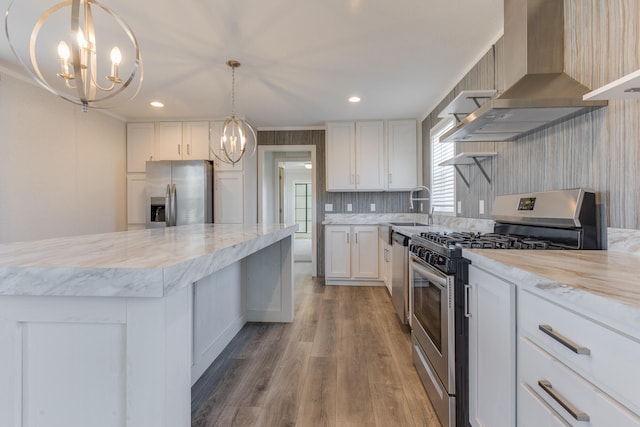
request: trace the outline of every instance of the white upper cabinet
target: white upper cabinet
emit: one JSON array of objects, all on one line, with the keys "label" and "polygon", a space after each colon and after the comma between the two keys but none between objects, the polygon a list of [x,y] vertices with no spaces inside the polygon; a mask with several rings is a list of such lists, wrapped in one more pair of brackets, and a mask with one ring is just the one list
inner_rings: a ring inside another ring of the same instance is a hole
[{"label": "white upper cabinet", "polygon": [[138,172],[144,173],[146,168],[146,161],[152,160],[154,150],[155,130],[154,123],[129,123],[127,126],[127,173]]},{"label": "white upper cabinet", "polygon": [[415,120],[396,120],[387,122],[387,134],[385,135],[385,121],[329,122],[326,126],[326,159],[327,191],[407,191],[416,187],[418,182],[417,128]]},{"label": "white upper cabinet", "polygon": [[182,152],[184,160],[206,160],[210,159],[209,154],[209,131],[210,127],[208,121],[196,121],[194,122],[184,122],[183,127]]},{"label": "white upper cabinet", "polygon": [[418,176],[417,129],[415,120],[399,120],[397,121],[388,121],[387,126],[387,189],[390,191],[408,191],[414,188],[418,185]]},{"label": "white upper cabinet", "polygon": [[384,125],[382,121],[368,121],[366,122],[356,122],[356,189],[364,191],[383,191],[385,188],[384,175]]},{"label": "white upper cabinet", "polygon": [[154,160],[209,160],[209,121],[197,121],[195,122],[158,122],[155,146],[155,153]]},{"label": "white upper cabinet", "polygon": [[182,122],[159,122],[157,125],[157,135],[155,147],[155,153],[154,160],[182,160]]},{"label": "white upper cabinet", "polygon": [[327,191],[352,191],[356,189],[355,163],[356,150],[355,152],[355,124],[352,122],[337,122],[333,123],[327,123],[326,146],[326,167]]}]

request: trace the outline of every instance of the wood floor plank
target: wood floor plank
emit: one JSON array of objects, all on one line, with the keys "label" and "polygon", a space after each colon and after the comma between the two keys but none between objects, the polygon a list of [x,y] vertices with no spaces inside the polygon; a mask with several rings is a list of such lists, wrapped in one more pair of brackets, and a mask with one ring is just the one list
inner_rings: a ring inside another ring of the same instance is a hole
[{"label": "wood floor plank", "polygon": [[376,427],[405,426],[435,427],[439,424],[412,363],[409,331],[400,325],[386,290],[381,287],[358,287],[324,286],[322,280],[311,279],[308,265],[295,264],[295,318],[292,324],[247,324],[192,389],[192,427],[234,426],[279,426]]},{"label": "wood floor plank", "polygon": [[331,427],[336,426],[337,375],[337,362],[335,357],[311,357],[309,361],[308,372],[306,376],[305,382],[297,418],[296,426],[303,427]]},{"label": "wood floor plank", "polygon": [[221,415],[221,416],[215,424],[208,425],[207,427],[254,427],[258,425],[257,423],[258,417],[262,409],[258,407],[242,407],[226,406]]},{"label": "wood floor plank", "polygon": [[268,390],[260,417],[256,425],[266,427],[295,426],[299,407],[304,390],[305,380],[307,374],[312,343],[290,341],[281,362],[274,373],[274,380]]}]

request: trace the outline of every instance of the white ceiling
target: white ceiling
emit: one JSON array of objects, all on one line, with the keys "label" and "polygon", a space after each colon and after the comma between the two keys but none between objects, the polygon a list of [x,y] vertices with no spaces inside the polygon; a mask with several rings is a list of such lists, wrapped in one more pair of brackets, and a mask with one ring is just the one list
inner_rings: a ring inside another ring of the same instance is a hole
[{"label": "white ceiling", "polygon": [[[231,72],[225,64],[228,59],[237,59],[243,64],[236,72],[237,92],[236,111],[259,128],[317,126],[331,120],[423,118],[503,33],[503,0],[183,0],[179,2],[163,0],[101,0],[102,4],[114,10],[129,24],[139,41],[144,67],[143,89],[134,100],[113,109],[114,113],[128,120],[140,120],[224,118],[230,111]],[[0,45],[0,66],[10,70],[17,69],[6,40],[3,36]],[[32,2],[43,11],[58,1],[32,0],[15,0],[16,3]],[[20,23],[18,15],[12,14],[11,28],[30,29],[32,24]],[[164,101],[166,108],[159,110],[147,106],[152,99]],[[360,104],[348,104],[347,97],[357,95],[363,99]],[[0,0],[3,11],[9,4],[9,0]],[[53,66],[57,66],[57,59],[52,51]]]}]

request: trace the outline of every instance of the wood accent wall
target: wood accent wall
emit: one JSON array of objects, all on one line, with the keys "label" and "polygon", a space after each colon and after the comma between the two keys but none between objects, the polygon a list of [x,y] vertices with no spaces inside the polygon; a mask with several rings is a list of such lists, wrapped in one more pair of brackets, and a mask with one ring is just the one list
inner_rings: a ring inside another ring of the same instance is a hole
[{"label": "wood accent wall", "polygon": [[[471,186],[470,191],[458,177],[456,184],[457,197],[462,203],[462,217],[489,218],[494,197],[503,194],[580,187],[590,188],[598,192],[602,223],[609,227],[633,229],[640,229],[640,98],[636,100],[614,100],[609,102],[609,106],[541,130],[511,142],[458,143],[455,151],[497,151],[499,156],[482,161],[493,182],[489,186],[476,166],[462,167],[470,176]],[[565,69],[568,74],[588,87],[595,89],[640,68],[640,2],[636,0],[565,0]],[[502,73],[503,45],[501,38],[422,122],[425,182],[430,181],[429,130],[438,121],[437,114],[463,89],[504,89]],[[479,200],[485,200],[485,215],[479,215]]]},{"label": "wood accent wall", "polygon": [[316,145],[317,151],[315,170],[317,187],[316,192],[317,213],[316,222],[318,224],[317,249],[318,276],[324,276],[324,227],[322,223],[325,214],[324,209],[324,204],[333,204],[333,213],[347,213],[347,204],[351,202],[353,209],[352,213],[370,213],[370,204],[375,203],[376,207],[376,213],[405,213],[412,212],[409,208],[409,192],[349,192],[339,193],[326,191],[325,142],[325,130],[296,130],[284,131],[258,131],[258,145]]}]

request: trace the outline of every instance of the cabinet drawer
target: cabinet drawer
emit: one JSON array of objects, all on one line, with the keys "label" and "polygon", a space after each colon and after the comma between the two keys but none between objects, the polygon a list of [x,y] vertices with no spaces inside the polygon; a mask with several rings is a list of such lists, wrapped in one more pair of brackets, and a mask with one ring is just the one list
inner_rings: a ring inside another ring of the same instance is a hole
[{"label": "cabinet drawer", "polygon": [[[526,291],[521,291],[519,301],[519,326],[520,334],[527,337],[620,402],[636,413],[640,414],[640,370],[637,365],[640,358],[640,344],[614,331]],[[572,346],[585,348],[581,351],[588,354],[580,354],[569,348]]]},{"label": "cabinet drawer", "polygon": [[571,425],[576,426],[608,427],[612,426],[621,427],[640,427],[640,418],[635,415],[594,386],[572,371],[558,360],[527,339],[521,337],[518,342],[519,382],[528,385],[543,400]]},{"label": "cabinet drawer", "polygon": [[517,394],[518,402],[518,411],[517,409],[518,418],[517,427],[538,427],[542,426],[549,427],[567,427],[571,425],[567,423],[552,409],[526,384],[520,383]]}]

